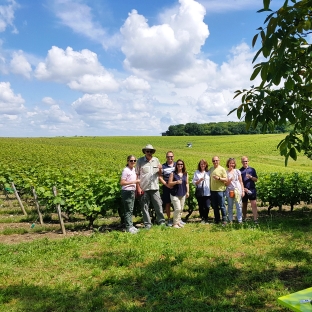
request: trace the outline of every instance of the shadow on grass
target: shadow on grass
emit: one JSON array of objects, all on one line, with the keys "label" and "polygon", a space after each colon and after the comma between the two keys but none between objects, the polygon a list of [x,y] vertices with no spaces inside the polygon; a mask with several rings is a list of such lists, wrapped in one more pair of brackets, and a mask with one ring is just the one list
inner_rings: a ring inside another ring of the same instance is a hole
[{"label": "shadow on grass", "polygon": [[[78,288],[69,290],[67,286],[56,288],[24,284],[0,288],[0,304],[8,310],[15,311],[49,312],[54,311],[121,311],[223,311],[251,311],[287,311],[277,305],[276,298],[272,294],[272,288],[278,279],[290,285],[296,273],[296,281],[302,277],[304,269],[296,270],[291,273],[286,270],[282,272],[271,268],[264,270],[257,270],[256,268],[240,269],[233,266],[230,260],[226,260],[222,257],[211,259],[203,259],[202,265],[187,263],[188,256],[186,252],[174,253],[169,249],[165,249],[160,258],[144,266],[144,261],[134,250],[122,253],[112,252],[102,253],[98,258],[80,259],[86,265],[92,265],[101,271],[113,269],[110,274],[103,278],[94,286]],[[125,266],[134,268],[129,275],[118,274],[118,269]],[[10,305],[14,303],[15,309],[10,310]],[[301,282],[300,287],[309,286]],[[256,255],[253,260],[257,260]]]}]

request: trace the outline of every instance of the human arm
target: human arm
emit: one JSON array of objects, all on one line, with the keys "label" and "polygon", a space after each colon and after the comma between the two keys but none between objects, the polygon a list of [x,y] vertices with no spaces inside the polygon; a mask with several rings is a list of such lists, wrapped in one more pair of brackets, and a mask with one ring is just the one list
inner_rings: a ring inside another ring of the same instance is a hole
[{"label": "human arm", "polygon": [[171,173],[169,177],[168,183],[170,187],[173,187],[178,184],[182,184],[182,180],[181,179],[176,181],[173,180],[173,173]]},{"label": "human arm", "polygon": [[189,196],[189,183],[188,174],[186,174],[186,198],[190,197]]},{"label": "human arm", "polygon": [[193,185],[198,186],[204,179],[205,178],[200,178],[199,175],[199,171],[195,171],[193,177],[192,181]]},{"label": "human arm", "polygon": [[120,183],[121,186],[131,185],[132,184],[136,184],[140,182],[140,180],[138,179],[130,181],[128,181],[125,179],[121,178]]}]

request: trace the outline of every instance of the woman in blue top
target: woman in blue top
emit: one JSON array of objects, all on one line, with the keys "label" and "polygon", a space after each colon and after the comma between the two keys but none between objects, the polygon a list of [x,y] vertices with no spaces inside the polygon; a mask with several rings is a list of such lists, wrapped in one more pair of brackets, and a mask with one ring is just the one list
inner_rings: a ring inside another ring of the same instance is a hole
[{"label": "woman in blue top", "polygon": [[185,199],[189,197],[189,187],[188,176],[185,165],[183,160],[179,159],[176,163],[176,167],[175,171],[170,174],[168,184],[172,187],[170,197],[174,208],[173,219],[173,228],[180,228],[184,226],[181,222],[181,217],[184,207]]}]

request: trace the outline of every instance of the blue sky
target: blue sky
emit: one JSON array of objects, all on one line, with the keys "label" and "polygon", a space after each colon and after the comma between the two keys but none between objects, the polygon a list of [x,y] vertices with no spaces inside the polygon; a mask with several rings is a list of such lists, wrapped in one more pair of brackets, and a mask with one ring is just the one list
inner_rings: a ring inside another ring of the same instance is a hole
[{"label": "blue sky", "polygon": [[[251,49],[251,41],[258,27],[262,25],[267,13],[256,13],[262,6],[262,0],[182,0],[178,1],[170,0],[45,0],[39,1],[17,0],[0,0],[0,126],[1,136],[32,136],[115,135],[157,135],[167,130],[169,125],[193,122],[201,123],[218,121],[237,120],[235,115],[227,116],[228,112],[238,105],[238,100],[233,100],[233,91],[251,86],[252,60],[256,50]],[[272,9],[276,9],[283,5],[283,0],[272,0]]]}]

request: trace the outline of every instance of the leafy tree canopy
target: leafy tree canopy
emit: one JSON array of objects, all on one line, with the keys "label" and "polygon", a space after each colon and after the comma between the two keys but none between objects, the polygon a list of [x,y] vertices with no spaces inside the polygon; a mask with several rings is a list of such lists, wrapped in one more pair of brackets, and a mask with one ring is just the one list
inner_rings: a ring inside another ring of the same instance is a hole
[{"label": "leafy tree canopy", "polygon": [[312,106],[311,102],[312,94],[312,48],[307,39],[312,30],[312,0],[304,0],[300,1],[292,0],[286,0],[281,8],[274,12],[270,8],[270,0],[263,0],[263,8],[257,12],[269,12],[264,22],[264,26],[259,28],[252,41],[252,47],[256,44],[257,40],[261,40],[261,47],[254,56],[253,63],[257,60],[259,56],[263,56],[264,60],[254,66],[254,70],[250,79],[254,80],[259,74],[262,82],[257,86],[252,86],[249,90],[245,89],[235,91],[235,97],[241,96],[241,105],[229,113],[236,111],[238,118],[246,120],[247,128],[256,126],[261,123],[263,132],[285,124],[288,120],[293,127],[289,133],[278,145],[281,155],[285,156],[285,164],[286,166],[290,155],[296,161],[297,153],[303,151],[308,155],[307,151],[311,150],[312,136],[311,124],[312,116]]}]

